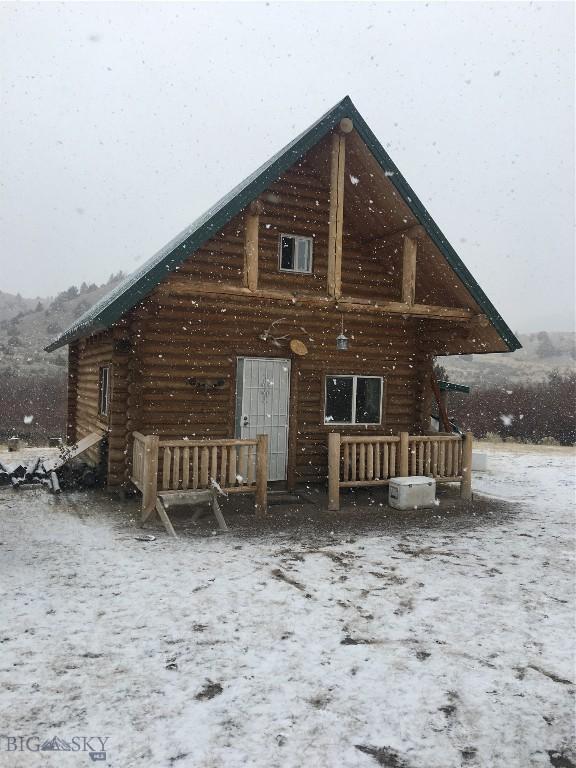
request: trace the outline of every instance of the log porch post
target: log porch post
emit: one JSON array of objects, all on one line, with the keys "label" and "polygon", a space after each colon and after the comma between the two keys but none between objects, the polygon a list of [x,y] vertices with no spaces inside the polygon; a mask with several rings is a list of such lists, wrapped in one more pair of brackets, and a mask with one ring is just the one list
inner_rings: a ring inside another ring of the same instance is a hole
[{"label": "log porch post", "polygon": [[144,438],[143,473],[142,511],[141,521],[143,524],[153,511],[155,509],[157,493],[158,454],[159,448],[159,436],[155,435],[149,435]]},{"label": "log porch post", "polygon": [[462,470],[461,493],[461,497],[466,500],[470,500],[472,497],[472,458],[473,436],[472,432],[468,431],[465,435],[462,448]]},{"label": "log porch post", "polygon": [[340,506],[340,501],[339,497],[340,489],[340,461],[341,439],[340,433],[328,433],[328,510],[333,511],[338,511]]},{"label": "log porch post", "polygon": [[267,511],[267,495],[268,473],[268,434],[257,435],[256,458],[256,484],[255,505],[256,515],[261,516],[265,515]]},{"label": "log porch post", "polygon": [[400,464],[399,471],[400,477],[409,477],[409,432],[400,432],[400,441],[399,445],[400,449]]}]

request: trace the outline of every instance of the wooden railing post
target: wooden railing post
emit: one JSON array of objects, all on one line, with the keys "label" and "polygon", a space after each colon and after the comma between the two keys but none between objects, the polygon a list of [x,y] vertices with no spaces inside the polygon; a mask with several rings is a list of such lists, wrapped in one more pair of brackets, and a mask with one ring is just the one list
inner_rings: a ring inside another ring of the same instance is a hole
[{"label": "wooden railing post", "polygon": [[400,432],[400,456],[399,473],[400,477],[405,477],[409,476],[409,432]]},{"label": "wooden railing post", "polygon": [[462,448],[462,464],[461,497],[469,501],[472,497],[472,458],[473,436],[472,432],[468,431],[465,435]]},{"label": "wooden railing post", "polygon": [[156,503],[157,489],[157,483],[159,439],[158,435],[149,435],[144,438],[143,470],[142,485],[142,523],[146,520],[154,509]]},{"label": "wooden railing post", "polygon": [[262,434],[257,436],[256,459],[256,482],[255,509],[257,515],[264,515],[267,511],[267,495],[268,473],[268,434]]},{"label": "wooden railing post", "polygon": [[340,489],[340,463],[341,441],[340,433],[328,433],[328,509],[331,511],[338,511],[340,507],[339,499]]}]

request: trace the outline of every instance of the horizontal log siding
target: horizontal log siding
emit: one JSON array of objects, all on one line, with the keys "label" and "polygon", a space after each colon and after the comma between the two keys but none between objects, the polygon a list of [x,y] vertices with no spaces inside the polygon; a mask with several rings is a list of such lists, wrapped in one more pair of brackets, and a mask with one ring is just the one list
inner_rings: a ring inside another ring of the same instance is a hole
[{"label": "horizontal log siding", "polygon": [[[68,404],[69,412],[68,421],[74,425],[74,440],[77,441],[98,429],[108,431],[108,454],[107,481],[109,486],[119,486],[124,480],[127,434],[126,417],[128,386],[128,353],[120,354],[114,351],[114,338],[115,334],[112,330],[105,333],[96,335],[75,344],[75,358],[76,384],[74,392],[70,392]],[[107,418],[101,417],[98,412],[99,386],[99,368],[103,365],[110,365],[111,369],[109,414]],[[84,453],[82,458],[92,464],[100,463],[101,449],[98,444]]]},{"label": "horizontal log siding", "polygon": [[75,341],[69,345],[68,350],[67,398],[67,417],[66,438],[68,444],[73,444],[76,440],[77,429],[76,420],[77,416],[76,412],[76,408],[78,393],[78,374],[79,352],[79,341]]},{"label": "horizontal log siding", "polygon": [[129,446],[127,421],[128,415],[129,354],[125,352],[120,352],[115,348],[112,359],[111,399],[110,404],[108,449],[108,486],[112,487],[121,485],[126,482],[125,472],[127,451]]},{"label": "horizontal log siding", "polygon": [[[112,332],[102,333],[79,342],[77,369],[77,381],[75,405],[75,412],[69,419],[75,421],[75,439],[79,440],[98,429],[105,429],[107,424],[98,413],[99,371],[101,365],[111,364],[113,352]],[[100,446],[96,445],[83,454],[83,459],[96,465],[100,459]],[[74,405],[70,403],[69,407]]]},{"label": "horizontal log siding", "polygon": [[[340,330],[341,315],[333,309],[319,308],[313,311],[292,304],[239,297],[214,298],[203,296],[153,298],[154,294],[139,314],[138,369],[143,372],[140,381],[139,428],[144,434],[155,433],[165,439],[179,437],[234,438],[236,360],[238,356],[273,357],[291,357],[286,341],[279,348],[258,338],[274,320],[285,318],[278,326],[278,334],[304,340],[309,350],[308,356],[292,359],[298,381],[298,402],[291,412],[292,426],[298,433],[295,455],[296,481],[324,479],[327,473],[326,435],[331,428],[323,424],[324,375],[336,373],[381,375],[386,379],[382,426],[341,428],[347,433],[395,434],[400,431],[419,432],[423,374],[418,361],[415,323],[396,317],[380,317],[345,314],[345,330],[351,340],[349,352],[336,352],[335,339]],[[202,391],[187,384],[188,377],[225,380],[223,389]]]},{"label": "horizontal log siding", "polygon": [[345,227],[343,241],[342,288],[343,296],[363,298],[361,299],[401,301],[402,261],[402,239],[399,235],[376,241],[370,240],[370,232],[361,233],[366,240],[360,238],[360,234],[351,228],[351,222],[347,222],[345,213]]},{"label": "horizontal log siding", "polygon": [[185,275],[195,282],[202,281],[212,284],[225,283],[242,286],[244,264],[243,260],[244,246],[244,216],[240,215],[233,218],[223,229],[175,270],[167,276],[167,282],[180,275]]},{"label": "horizontal log siding", "polygon": [[[329,186],[304,162],[294,166],[261,196],[265,211],[260,215],[259,238],[259,288],[295,291],[301,294],[310,293],[327,293],[327,264],[329,197]],[[279,272],[279,240],[281,234],[294,234],[313,238],[313,274]]]},{"label": "horizontal log siding", "polygon": [[463,285],[440,252],[430,244],[423,245],[420,241],[418,248],[415,287],[415,301],[418,303],[449,307],[465,306],[474,308],[478,312],[478,307],[471,299]]}]

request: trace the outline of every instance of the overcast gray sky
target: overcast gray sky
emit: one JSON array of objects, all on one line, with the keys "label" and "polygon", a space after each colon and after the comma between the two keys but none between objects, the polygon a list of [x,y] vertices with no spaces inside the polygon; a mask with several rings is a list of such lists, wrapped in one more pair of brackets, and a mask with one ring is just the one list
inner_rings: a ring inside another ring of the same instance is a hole
[{"label": "overcast gray sky", "polygon": [[75,283],[104,281],[112,271],[132,271],[247,174],[348,93],[504,318],[516,331],[567,330],[573,328],[574,279],[574,9],[571,3],[325,3],[67,3],[5,3],[0,6],[0,75],[2,107],[0,130],[0,290],[31,296],[53,294]]}]

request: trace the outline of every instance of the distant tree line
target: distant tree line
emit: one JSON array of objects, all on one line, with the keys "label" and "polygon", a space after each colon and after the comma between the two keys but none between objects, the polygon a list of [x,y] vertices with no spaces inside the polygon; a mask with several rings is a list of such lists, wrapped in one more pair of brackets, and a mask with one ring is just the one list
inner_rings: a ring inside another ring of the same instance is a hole
[{"label": "distant tree line", "polygon": [[450,415],[458,425],[473,432],[475,436],[481,438],[493,433],[504,439],[536,443],[554,441],[562,445],[572,445],[576,443],[576,371],[562,374],[554,370],[543,382],[484,388],[472,388],[469,395],[450,393],[449,400]]}]

